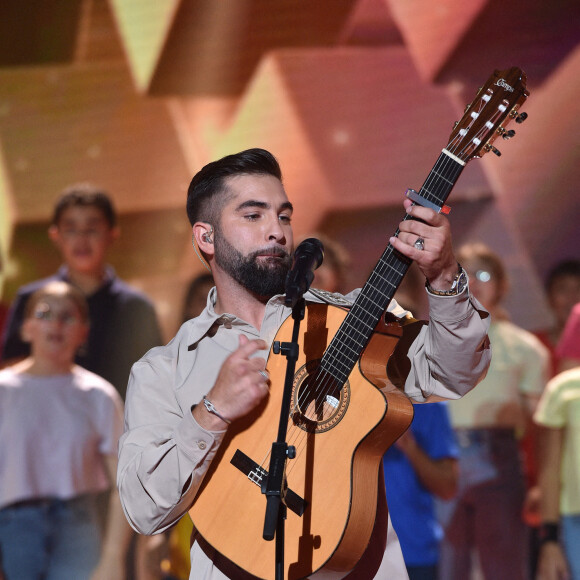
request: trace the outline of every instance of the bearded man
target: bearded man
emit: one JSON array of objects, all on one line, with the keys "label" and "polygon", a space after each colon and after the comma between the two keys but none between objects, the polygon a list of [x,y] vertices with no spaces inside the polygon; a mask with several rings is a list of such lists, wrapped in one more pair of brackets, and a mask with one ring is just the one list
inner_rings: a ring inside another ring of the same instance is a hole
[{"label": "bearded man", "polygon": [[[142,534],[160,533],[170,527],[189,510],[228,429],[235,428],[237,422],[248,418],[280,384],[270,384],[265,358],[279,328],[292,311],[284,302],[285,283],[293,254],[292,207],[284,190],[280,168],[274,156],[262,149],[249,149],[208,164],[195,175],[188,190],[187,213],[192,226],[194,245],[208,262],[216,285],[209,293],[206,308],[198,317],[185,322],[169,345],[153,349],[133,366],[126,400],[126,431],[121,439],[118,483],[125,512],[131,525]],[[414,219],[401,222],[398,236],[389,239],[394,249],[417,263],[426,278],[430,305],[430,319],[408,349],[410,370],[401,390],[414,401],[423,402],[432,397],[457,398],[475,386],[485,373],[490,361],[487,312],[470,296],[465,277],[453,254],[449,223],[445,216],[405,201],[405,209]],[[370,542],[354,569],[340,574],[351,579],[407,579],[400,548],[388,516],[382,477],[379,481],[377,513]],[[253,579],[194,531],[191,548],[191,580]],[[317,292],[313,288],[304,295],[307,303],[350,304],[356,298],[357,290],[346,296]],[[396,315],[405,316],[405,311],[392,300],[388,309]]]}]

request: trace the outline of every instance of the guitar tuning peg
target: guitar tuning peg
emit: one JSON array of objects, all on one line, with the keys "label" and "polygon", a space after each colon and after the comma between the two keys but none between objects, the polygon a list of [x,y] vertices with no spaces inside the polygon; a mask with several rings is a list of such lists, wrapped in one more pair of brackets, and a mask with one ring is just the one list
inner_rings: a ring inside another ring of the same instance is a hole
[{"label": "guitar tuning peg", "polygon": [[486,152],[492,151],[497,157],[501,156],[501,152],[495,147],[488,143],[484,148]]},{"label": "guitar tuning peg", "polygon": [[527,119],[528,115],[528,114],[524,112],[519,114],[518,114],[515,119],[516,123],[520,124],[524,122]]},{"label": "guitar tuning peg", "polygon": [[508,130],[510,131],[506,131],[502,134],[502,138],[506,140],[507,140],[515,136],[516,132],[513,130]]}]

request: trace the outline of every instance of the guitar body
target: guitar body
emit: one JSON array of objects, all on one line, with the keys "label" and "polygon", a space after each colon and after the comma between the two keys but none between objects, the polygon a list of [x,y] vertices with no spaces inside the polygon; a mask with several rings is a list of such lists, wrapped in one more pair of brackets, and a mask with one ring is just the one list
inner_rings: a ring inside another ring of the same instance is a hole
[{"label": "guitar body", "polygon": [[[287,461],[286,472],[289,489],[306,503],[302,516],[289,508],[285,525],[285,577],[292,580],[306,577],[318,570],[347,572],[354,567],[368,544],[376,516],[378,469],[384,452],[407,428],[413,417],[412,404],[399,391],[383,392],[365,378],[358,366],[353,369],[345,385],[324,400],[324,410],[317,415],[318,420],[303,421],[302,413],[294,412],[301,404],[306,415],[316,403],[304,399],[308,377],[312,377],[329,341],[336,333],[346,314],[342,309],[327,304],[308,304],[299,337],[300,355],[296,367],[291,417],[289,421],[287,441],[296,448],[296,458]],[[257,412],[230,427],[190,511],[196,529],[214,548],[249,573],[264,579],[273,579],[275,568],[275,542],[262,539],[267,498],[260,490],[262,479],[257,468],[249,474],[231,462],[237,452],[268,470],[271,446],[277,437],[287,357],[270,352],[267,367],[271,380],[270,396]],[[365,372],[382,386],[388,386],[386,362],[398,339],[400,328],[384,326],[369,343],[367,348],[383,348],[382,365],[370,364]],[[289,317],[278,331],[275,341],[289,342],[292,336],[293,320]]]}]

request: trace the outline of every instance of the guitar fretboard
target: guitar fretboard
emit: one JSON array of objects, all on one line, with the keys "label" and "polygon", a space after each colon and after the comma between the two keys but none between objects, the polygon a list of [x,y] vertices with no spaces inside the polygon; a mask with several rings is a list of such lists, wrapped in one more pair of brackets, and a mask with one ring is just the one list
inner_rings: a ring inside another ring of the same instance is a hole
[{"label": "guitar fretboard", "polygon": [[[346,381],[372,334],[381,316],[388,306],[403,278],[412,262],[410,259],[398,252],[389,243],[356,300],[327,349],[321,361],[321,368],[342,384]],[[444,149],[418,194],[441,209],[464,168],[465,164]],[[403,219],[413,219],[408,215]],[[398,229],[394,236],[400,235]]]}]

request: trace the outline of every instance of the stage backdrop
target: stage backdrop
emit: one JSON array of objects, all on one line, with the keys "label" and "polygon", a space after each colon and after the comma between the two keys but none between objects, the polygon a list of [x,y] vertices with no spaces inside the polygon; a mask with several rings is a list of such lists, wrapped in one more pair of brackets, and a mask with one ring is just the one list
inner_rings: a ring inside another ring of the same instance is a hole
[{"label": "stage backdrop", "polygon": [[515,322],[532,329],[546,324],[549,318],[542,294],[542,280],[549,267],[562,258],[579,257],[580,106],[580,4],[575,0],[321,0],[5,0],[0,5],[0,248],[4,269],[2,276],[3,302],[10,302],[18,285],[54,272],[60,261],[45,235],[54,201],[64,187],[76,182],[95,182],[111,192],[120,214],[122,234],[110,257],[119,274],[145,290],[156,302],[168,338],[175,330],[185,283],[202,269],[190,247],[190,230],[183,206],[190,177],[208,160],[255,145],[270,149],[281,161],[286,189],[296,208],[295,227],[298,237],[320,231],[339,240],[352,254],[351,285],[363,283],[402,216],[403,191],[421,186],[465,106],[494,69],[520,66],[527,74],[530,97],[525,107],[530,119],[516,127],[516,138],[499,144],[501,159],[489,154],[467,166],[450,199],[455,244],[480,239],[502,253],[513,281],[506,305]]}]

